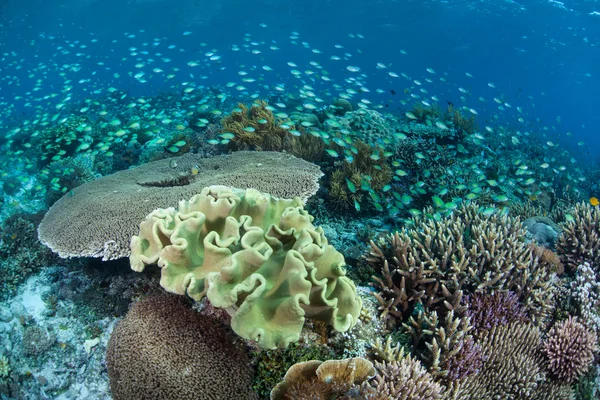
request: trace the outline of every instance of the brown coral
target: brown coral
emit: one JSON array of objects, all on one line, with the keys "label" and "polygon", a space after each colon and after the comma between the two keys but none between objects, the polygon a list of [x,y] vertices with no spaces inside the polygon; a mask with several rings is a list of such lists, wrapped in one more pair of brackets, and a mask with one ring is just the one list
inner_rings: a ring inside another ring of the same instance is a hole
[{"label": "brown coral", "polygon": [[358,390],[359,385],[375,375],[375,370],[371,362],[362,358],[352,358],[341,360],[330,360],[323,362],[316,360],[294,364],[287,372],[283,380],[272,390],[270,400],[305,399],[328,399],[332,396],[343,395],[352,389]]},{"label": "brown coral", "polygon": [[553,383],[548,380],[544,365],[543,355],[541,351],[540,331],[535,325],[518,323],[496,326],[488,331],[484,331],[479,342],[486,358],[481,372],[467,377],[458,384],[452,387],[452,398],[462,400],[497,399],[534,399],[539,400],[554,399],[571,399],[573,394],[570,387]]},{"label": "brown coral", "polygon": [[474,344],[473,339],[469,333],[472,328],[468,317],[456,316],[453,310],[448,312],[443,321],[438,320],[438,314],[434,311],[419,312],[416,319],[411,317],[408,324],[403,325],[413,337],[415,351],[425,363],[432,375],[450,380],[458,379],[479,371],[483,358],[479,345]]},{"label": "brown coral", "polygon": [[372,284],[378,291],[375,296],[380,304],[381,316],[388,320],[388,327],[394,328],[400,322],[405,322],[413,312],[415,306],[422,305],[425,309],[436,311],[442,319],[451,309],[458,314],[463,313],[467,307],[461,301],[462,295],[478,292],[492,293],[499,290],[509,290],[514,291],[526,308],[532,320],[540,323],[552,312],[554,291],[554,274],[549,266],[532,254],[532,250],[523,241],[524,232],[519,220],[502,213],[497,213],[487,217],[480,213],[477,205],[472,203],[463,206],[448,217],[437,220],[432,218],[416,217],[411,227],[371,243],[371,251],[364,257],[377,273]]},{"label": "brown coral", "polygon": [[600,208],[591,206],[590,204],[582,202],[576,205],[570,214],[573,218],[569,221],[563,224],[563,233],[559,237],[557,245],[557,251],[563,263],[572,271],[576,270],[578,266],[587,262],[593,265],[600,265]]},{"label": "brown coral", "polygon": [[[257,101],[249,107],[242,103],[238,103],[238,108],[221,121],[223,133],[232,133],[234,136],[229,143],[229,147],[235,150],[284,151],[306,160],[315,161],[319,160],[324,153],[325,146],[321,138],[306,133],[301,126],[297,126],[288,118],[279,118],[273,114],[272,109],[266,101]],[[301,132],[300,136],[292,135],[292,131]]]},{"label": "brown coral", "polygon": [[[357,140],[353,144],[357,151],[351,163],[345,162],[340,167],[333,172],[330,179],[329,195],[335,205],[342,209],[349,209],[355,207],[355,202],[360,203],[366,193],[370,191],[379,191],[392,180],[392,169],[386,164],[383,150],[373,147],[361,141]],[[370,190],[361,189],[367,185]],[[355,189],[349,189],[353,185]],[[372,157],[375,153],[376,157]]]},{"label": "brown coral", "polygon": [[227,185],[242,189],[253,188],[280,198],[302,197],[305,201],[319,189],[318,181],[322,174],[318,166],[284,153],[270,152],[239,152],[205,159],[193,154],[154,162],[106,176],[80,186],[54,204],[46,214],[38,229],[40,241],[62,257],[102,257],[104,261],[130,256],[130,238],[138,232],[140,222],[155,209],[173,207],[182,199],[189,199],[205,187],[213,185]]},{"label": "brown coral", "polygon": [[374,379],[365,385],[372,389],[371,394],[365,397],[370,400],[387,400],[392,399],[415,400],[429,400],[442,399],[445,388],[439,383],[434,381],[433,376],[427,372],[419,360],[416,360],[409,355],[396,361],[388,362],[376,362],[375,366],[377,373]]},{"label": "brown coral", "polygon": [[165,295],[146,299],[133,305],[127,315],[118,323],[108,343],[106,361],[112,394],[115,400],[157,399],[232,400],[257,398],[251,388],[252,372],[244,346],[236,342],[233,334],[218,321],[197,313],[186,306],[185,300],[178,296]]},{"label": "brown coral", "polygon": [[586,373],[594,359],[594,353],[598,350],[596,333],[592,331],[582,324],[570,317],[568,319],[558,323],[551,329],[544,344],[543,350],[549,360],[549,371],[561,381],[570,382],[574,382],[580,376]]}]

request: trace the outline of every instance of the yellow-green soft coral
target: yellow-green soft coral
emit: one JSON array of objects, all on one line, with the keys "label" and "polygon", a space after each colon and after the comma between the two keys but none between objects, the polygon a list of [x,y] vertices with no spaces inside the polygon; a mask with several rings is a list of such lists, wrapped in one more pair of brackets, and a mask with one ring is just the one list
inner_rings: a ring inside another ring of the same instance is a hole
[{"label": "yellow-green soft coral", "polygon": [[188,201],[180,201],[178,210],[172,208],[155,210],[141,223],[139,236],[132,237],[130,262],[133,270],[142,271],[146,265],[157,263],[161,270],[161,286],[172,293],[187,294],[197,301],[206,295],[213,306],[227,309],[232,316],[231,324],[234,331],[244,338],[257,341],[261,348],[285,347],[291,342],[298,341],[305,317],[327,322],[338,331],[346,331],[356,324],[362,305],[353,282],[346,276],[344,256],[329,245],[321,228],[312,224],[313,217],[304,210],[300,199],[279,199],[252,189],[242,190],[221,186],[210,186]]}]

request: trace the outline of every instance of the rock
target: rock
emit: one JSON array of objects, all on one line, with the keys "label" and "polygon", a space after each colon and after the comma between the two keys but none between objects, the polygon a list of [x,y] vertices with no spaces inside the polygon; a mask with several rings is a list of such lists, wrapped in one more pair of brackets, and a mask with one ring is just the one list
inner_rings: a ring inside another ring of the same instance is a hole
[{"label": "rock", "polygon": [[17,301],[15,301],[11,303],[10,310],[13,316],[17,318],[22,316],[26,316],[27,312],[23,304]]},{"label": "rock", "polygon": [[0,321],[5,322],[10,322],[13,318],[13,314],[9,308],[2,306],[4,307],[0,307]]},{"label": "rock", "polygon": [[528,238],[534,240],[538,245],[553,249],[560,231],[560,228],[548,218],[544,217],[533,217],[527,219],[523,222],[523,226],[527,229],[527,234]]},{"label": "rock", "polygon": [[90,353],[93,347],[95,347],[100,341],[99,337],[94,339],[86,340],[84,343],[84,348],[87,354],[91,354]]}]

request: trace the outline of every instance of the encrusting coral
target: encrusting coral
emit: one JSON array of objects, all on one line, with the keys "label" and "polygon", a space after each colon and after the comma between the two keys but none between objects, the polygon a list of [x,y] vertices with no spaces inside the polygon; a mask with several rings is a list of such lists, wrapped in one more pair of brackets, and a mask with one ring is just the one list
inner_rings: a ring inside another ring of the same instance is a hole
[{"label": "encrusting coral", "polygon": [[148,298],[133,304],[128,313],[116,326],[109,340],[106,357],[106,362],[112,395],[115,400],[135,400],[150,399],[173,400],[247,400],[258,399],[251,387],[252,373],[245,347],[219,320],[199,314],[190,308],[183,297],[164,294]]},{"label": "encrusting coral", "polygon": [[292,399],[299,400],[339,398],[352,390],[359,391],[361,384],[376,375],[372,362],[362,358],[349,358],[351,359],[321,361],[315,360],[294,364],[287,372],[284,379],[271,391],[270,400],[283,400]]},{"label": "encrusting coral", "polygon": [[544,343],[543,349],[549,361],[549,369],[553,375],[562,381],[571,383],[575,381],[578,377],[586,373],[594,360],[594,355],[598,350],[596,333],[591,330],[571,317],[556,324],[550,331]]},{"label": "encrusting coral", "polygon": [[581,264],[586,262],[594,266],[600,266],[600,208],[591,205],[587,203],[579,203],[571,210],[570,214],[573,218],[563,224],[563,233],[559,237],[557,245],[557,252],[560,257],[562,262],[567,266],[569,270],[573,271]]},{"label": "encrusting coral", "polygon": [[130,261],[132,269],[142,272],[146,265],[157,263],[161,269],[161,286],[173,293],[186,294],[198,301],[205,296],[214,307],[223,308],[232,314],[231,325],[234,331],[244,338],[257,341],[261,348],[285,347],[291,342],[298,341],[305,317],[329,323],[336,331],[346,331],[356,324],[363,304],[354,284],[346,275],[344,257],[329,244],[321,228],[312,224],[313,218],[304,210],[300,199],[279,199],[252,189],[242,190],[220,186],[213,186],[204,189],[189,201],[181,201],[177,210],[173,208],[155,210],[141,223],[139,235],[132,236]]}]

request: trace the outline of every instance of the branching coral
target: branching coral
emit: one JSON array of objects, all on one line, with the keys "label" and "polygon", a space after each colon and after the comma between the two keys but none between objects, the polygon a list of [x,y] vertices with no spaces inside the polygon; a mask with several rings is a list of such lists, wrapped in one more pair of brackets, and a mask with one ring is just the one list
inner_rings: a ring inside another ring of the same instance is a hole
[{"label": "branching coral", "polygon": [[516,322],[505,325],[498,325],[489,330],[484,332],[478,342],[481,346],[485,361],[480,373],[471,375],[452,387],[452,394],[450,398],[462,400],[496,399],[529,399],[533,400],[556,399],[572,399],[572,391],[570,387],[557,384],[548,380],[544,365],[543,355],[541,351],[540,330],[533,325]]},{"label": "branching coral", "polygon": [[380,304],[381,316],[389,320],[388,326],[393,327],[407,320],[418,303],[428,310],[436,311],[442,318],[451,310],[459,314],[465,311],[466,307],[461,301],[462,295],[478,292],[492,293],[499,290],[512,290],[525,306],[532,320],[539,323],[552,311],[554,291],[554,274],[547,265],[541,262],[522,239],[524,233],[519,221],[504,214],[497,214],[487,217],[480,213],[477,204],[466,204],[448,217],[438,219],[419,217],[413,219],[413,228],[408,228],[379,240],[377,244],[371,241],[371,250],[364,258],[377,272],[373,285],[378,291],[375,295]]},{"label": "branching coral", "polygon": [[368,386],[372,389],[369,395],[364,398],[371,400],[387,400],[392,399],[415,400],[429,400],[442,399],[444,393],[445,387],[434,380],[433,376],[424,368],[419,360],[407,355],[398,360],[389,362],[376,362],[375,367],[377,374],[373,380],[363,385]]},{"label": "branching coral", "polygon": [[563,263],[572,271],[576,269],[579,265],[587,262],[594,266],[600,265],[600,207],[594,207],[587,203],[578,203],[571,212],[572,219],[563,224],[563,233],[559,238],[557,245],[557,251]]},{"label": "branching coral", "polygon": [[439,321],[436,311],[420,312],[416,319],[411,317],[408,324],[404,327],[411,331],[414,342],[414,347],[417,353],[427,366],[429,371],[435,376],[450,380],[459,379],[479,371],[481,367],[483,359],[479,345],[475,344],[469,332],[472,328],[467,317],[455,316],[454,311],[448,312],[443,321]]},{"label": "branching coral", "polygon": [[598,350],[596,333],[588,329],[588,328],[571,317],[556,324],[550,331],[543,347],[544,352],[548,358],[550,372],[560,380],[566,382],[573,382],[580,376],[587,372],[594,359],[594,355]]},{"label": "branching coral", "polygon": [[586,326],[594,330],[596,334],[600,333],[600,282],[596,279],[596,274],[590,264],[585,263],[578,266],[575,275],[575,280],[570,283],[571,293],[578,306],[579,314]]},{"label": "branching coral", "polygon": [[446,115],[448,119],[452,121],[453,125],[461,135],[461,136],[465,136],[473,133],[477,130],[477,126],[475,120],[475,115],[471,114],[469,117],[465,117],[463,113],[455,108],[452,104],[449,104]]},{"label": "branching coral", "polygon": [[469,296],[464,296],[465,304],[468,304],[467,314],[473,327],[473,333],[476,334],[484,330],[489,330],[497,326],[502,326],[514,322],[527,323],[529,320],[523,307],[519,302],[517,296],[511,292],[496,292],[492,294],[476,293]]}]

